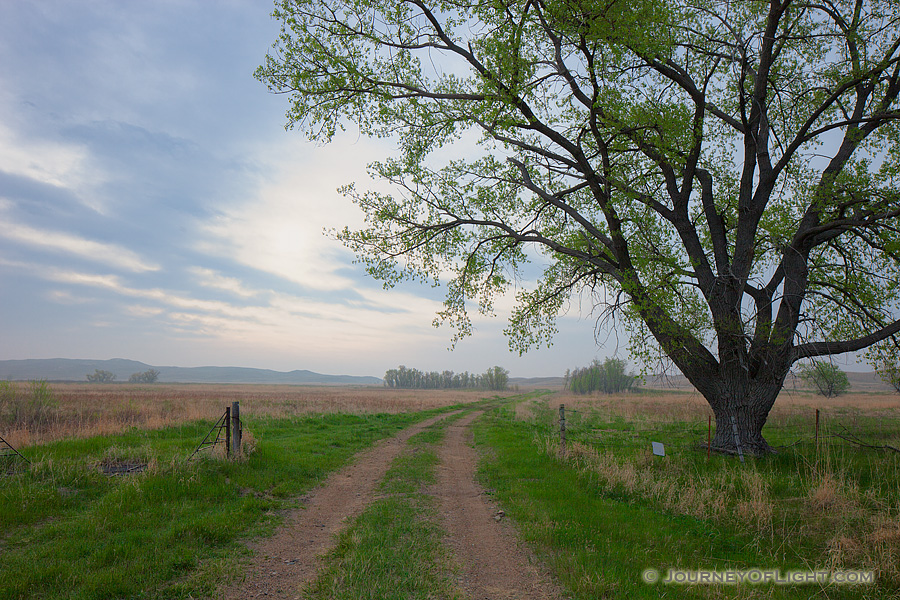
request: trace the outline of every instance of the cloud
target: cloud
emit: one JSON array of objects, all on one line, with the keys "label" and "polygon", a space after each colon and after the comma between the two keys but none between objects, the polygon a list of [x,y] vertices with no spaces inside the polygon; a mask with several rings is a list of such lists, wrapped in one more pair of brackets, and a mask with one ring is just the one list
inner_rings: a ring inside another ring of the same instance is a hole
[{"label": "cloud", "polygon": [[354,280],[340,273],[352,263],[352,254],[338,242],[326,236],[323,230],[362,224],[362,215],[352,202],[337,192],[337,188],[353,181],[368,181],[366,165],[384,151],[379,142],[353,141],[346,136],[325,147],[316,147],[298,137],[254,149],[255,160],[263,166],[255,192],[244,200],[220,209],[220,213],[201,225],[202,237],[195,246],[198,251],[218,257],[224,257],[313,290],[326,291],[350,290],[356,286]]},{"label": "cloud", "polygon": [[[105,179],[104,175],[90,165],[90,153],[83,145],[35,138],[27,138],[17,134],[4,124],[0,122],[0,164],[5,172],[58,188],[70,190],[85,205],[98,212],[102,212],[102,207],[92,195],[85,192],[92,187],[101,184]],[[0,112],[9,118],[12,112],[0,101]]]},{"label": "cloud", "polygon": [[[398,292],[367,293],[367,304],[360,306],[270,291],[265,301],[247,305],[193,297],[187,294],[158,288],[142,288],[127,284],[117,275],[78,272],[51,268],[40,271],[42,277],[52,281],[102,289],[124,297],[139,300],[137,304],[129,303],[124,310],[130,315],[140,317],[163,317],[180,332],[231,341],[242,340],[250,346],[292,348],[304,340],[313,340],[320,350],[360,350],[367,347],[402,347],[424,337],[422,331],[431,331],[426,327],[410,327],[410,323],[428,324],[437,304],[415,296]],[[246,290],[254,296],[260,295],[258,291]],[[29,267],[20,263],[19,268]],[[60,295],[60,301],[68,298]]]},{"label": "cloud", "polygon": [[225,276],[211,269],[200,267],[193,267],[188,270],[195,275],[199,284],[209,287],[226,291],[241,297],[248,298],[259,295],[260,291],[247,289],[239,279]]},{"label": "cloud", "polygon": [[43,229],[37,229],[26,225],[8,222],[0,231],[0,236],[13,241],[39,248],[78,256],[99,263],[135,272],[158,271],[160,267],[144,260],[134,252],[116,244],[109,244],[95,241],[67,233]]}]

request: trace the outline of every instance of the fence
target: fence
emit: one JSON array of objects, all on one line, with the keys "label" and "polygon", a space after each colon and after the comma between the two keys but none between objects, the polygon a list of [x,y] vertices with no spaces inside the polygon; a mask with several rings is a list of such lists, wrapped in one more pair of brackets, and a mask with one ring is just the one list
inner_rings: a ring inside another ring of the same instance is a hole
[{"label": "fence", "polygon": [[236,456],[240,454],[242,435],[242,423],[240,417],[240,411],[239,402],[233,402],[230,407],[226,407],[223,416],[219,418],[188,459],[194,458],[201,450],[214,447],[219,444],[225,444],[226,457]]},{"label": "fence", "polygon": [[[224,444],[226,457],[238,456],[241,451],[243,425],[240,416],[240,407],[239,402],[233,402],[231,406],[226,407],[223,416],[219,418],[187,460],[191,460],[203,450],[209,448],[213,448],[220,444]],[[30,465],[30,461],[0,435],[0,472],[10,472],[16,461],[21,461]],[[131,465],[102,465],[103,473],[112,474],[130,473],[141,470],[146,464],[137,466]]]},{"label": "fence", "polygon": [[0,466],[3,466],[4,471],[10,469],[14,465],[15,461],[20,460],[30,465],[30,461],[26,458],[4,439],[0,436]]},{"label": "fence", "polygon": [[[648,449],[654,441],[663,444],[667,453],[704,451],[709,457],[716,425],[711,415],[705,414],[695,419],[656,420],[648,418],[630,419],[611,419],[624,426],[620,429],[604,428],[602,424],[610,424],[610,418],[605,421],[590,411],[579,411],[560,404],[553,430],[558,431],[561,451],[565,452],[569,442],[584,442],[596,447],[634,447],[645,444]],[[900,411],[895,412],[893,418],[878,415],[850,414],[846,411],[827,411],[817,408],[810,408],[804,412],[797,411],[782,422],[770,419],[762,432],[776,451],[806,445],[817,447],[822,443],[863,451],[883,451],[900,453]],[[723,424],[733,431],[740,460],[744,460],[740,438],[733,417],[732,422]]]}]

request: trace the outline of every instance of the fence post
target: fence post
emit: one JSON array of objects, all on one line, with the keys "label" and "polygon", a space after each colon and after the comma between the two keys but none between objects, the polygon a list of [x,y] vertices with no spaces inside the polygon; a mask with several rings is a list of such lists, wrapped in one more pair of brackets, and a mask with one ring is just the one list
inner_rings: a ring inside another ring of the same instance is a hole
[{"label": "fence post", "polygon": [[566,453],[566,444],[565,409],[564,404],[560,404],[559,411],[560,435],[561,451],[564,456]]},{"label": "fence post", "polygon": [[225,412],[224,424],[226,433],[226,438],[225,442],[226,450],[226,457],[230,457],[231,443],[231,407],[226,407]]},{"label": "fence post", "polygon": [[711,415],[708,415],[708,428],[707,451],[707,458],[709,461],[711,450]]},{"label": "fence post", "polygon": [[242,431],[239,408],[239,402],[233,402],[231,408],[232,430],[232,451],[235,457],[239,457],[241,447]]}]

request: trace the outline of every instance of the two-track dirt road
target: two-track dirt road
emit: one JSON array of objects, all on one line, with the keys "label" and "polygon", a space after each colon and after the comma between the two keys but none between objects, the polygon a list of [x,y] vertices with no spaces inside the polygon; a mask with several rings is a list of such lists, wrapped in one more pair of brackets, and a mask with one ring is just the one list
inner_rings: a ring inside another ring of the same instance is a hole
[{"label": "two-track dirt road", "polygon": [[[557,588],[524,547],[517,542],[513,526],[507,519],[496,520],[497,509],[483,493],[475,480],[477,453],[471,445],[472,436],[470,426],[478,414],[469,414],[449,424],[439,454],[438,481],[426,491],[436,497],[447,544],[460,568],[460,587],[471,600],[532,600],[561,597]],[[333,548],[337,534],[374,500],[377,485],[383,478],[392,461],[402,452],[409,438],[448,415],[443,415],[422,422],[358,455],[350,465],[334,473],[321,485],[305,497],[301,508],[291,511],[274,535],[251,543],[253,555],[242,578],[220,594],[226,600],[257,598],[300,600],[303,585],[314,578],[322,556]]]}]

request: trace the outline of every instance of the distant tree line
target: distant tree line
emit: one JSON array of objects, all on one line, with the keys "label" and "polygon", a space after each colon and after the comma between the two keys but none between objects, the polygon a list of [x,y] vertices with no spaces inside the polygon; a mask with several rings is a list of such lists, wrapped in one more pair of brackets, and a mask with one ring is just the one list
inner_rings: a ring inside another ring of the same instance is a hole
[{"label": "distant tree line", "polygon": [[497,366],[490,368],[482,374],[458,373],[451,371],[435,372],[424,372],[401,365],[396,369],[391,369],[386,372],[383,378],[385,387],[401,389],[475,389],[504,390],[508,388],[509,372],[501,367]]},{"label": "distant tree line", "polygon": [[589,394],[595,392],[605,393],[609,394],[630,391],[634,384],[636,378],[632,375],[626,373],[626,361],[618,358],[608,358],[602,363],[595,359],[589,367],[577,368],[573,371],[567,371],[565,381],[567,389],[578,394]]},{"label": "distant tree line", "polygon": [[[129,378],[129,383],[155,383],[158,379],[160,372],[155,369],[150,369],[146,371],[132,374]],[[116,374],[109,371],[99,369],[95,369],[94,373],[86,375],[87,381],[97,383],[113,383],[117,378]]]}]

